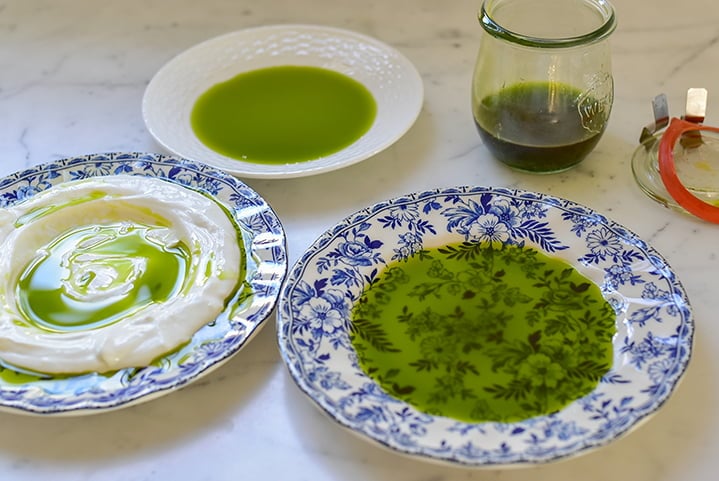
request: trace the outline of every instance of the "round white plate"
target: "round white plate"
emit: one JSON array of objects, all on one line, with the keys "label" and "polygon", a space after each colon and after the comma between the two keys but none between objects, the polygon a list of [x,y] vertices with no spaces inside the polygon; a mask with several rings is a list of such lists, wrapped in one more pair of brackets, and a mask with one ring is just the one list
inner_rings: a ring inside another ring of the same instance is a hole
[{"label": "round white plate", "polygon": [[110,374],[90,374],[42,379],[5,378],[11,372],[4,372],[0,380],[0,408],[14,412],[34,414],[85,414],[114,409],[149,400],[177,389],[218,367],[244,346],[259,329],[273,310],[287,270],[286,239],[280,221],[269,205],[254,191],[235,177],[206,165],[164,155],[141,153],[107,153],[65,159],[41,165],[0,179],[0,208],[14,204],[61,183],[84,178],[122,174],[157,177],[200,191],[212,197],[230,212],[242,236],[245,253],[245,276],[238,285],[242,286],[221,315],[213,322],[202,327],[185,347],[166,356],[154,365],[138,369],[126,369]]},{"label": "round white plate", "polygon": [[[681,378],[690,360],[694,327],[689,302],[677,277],[661,256],[629,230],[587,208],[566,200],[527,191],[477,187],[463,187],[412,194],[374,205],[347,218],[327,231],[309,248],[291,270],[281,294],[278,310],[278,336],[282,356],[296,384],[332,419],[368,439],[399,452],[425,459],[461,465],[498,467],[537,464],[585,453],[625,434],[663,406]],[[491,239],[509,244],[524,244],[565,260],[600,287],[602,294],[616,312],[613,364],[593,391],[553,414],[533,417],[519,422],[465,422],[427,414],[388,394],[360,368],[350,338],[351,308],[388,261],[404,259],[423,248]]]},{"label": "round white plate", "polygon": [[[203,42],[178,55],[161,68],[148,85],[143,100],[143,117],[150,132],[163,147],[179,156],[213,165],[240,177],[257,178],[285,178],[312,175],[350,165],[375,155],[397,141],[415,122],[423,104],[423,85],[419,73],[409,60],[398,51],[371,37],[342,29],[308,25],[278,25],[247,29],[223,35]],[[190,124],[190,113],[198,97],[211,87],[243,72],[280,65],[312,66],[337,71],[362,83],[373,95],[377,104],[377,114],[374,123],[365,134],[347,148],[322,158],[297,163],[277,165],[246,162],[224,156],[206,147],[195,135]]]}]

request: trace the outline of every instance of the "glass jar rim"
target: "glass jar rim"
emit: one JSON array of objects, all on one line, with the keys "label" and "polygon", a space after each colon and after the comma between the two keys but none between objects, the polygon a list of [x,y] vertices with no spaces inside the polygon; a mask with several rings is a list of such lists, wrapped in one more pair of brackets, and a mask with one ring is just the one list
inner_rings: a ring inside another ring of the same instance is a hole
[{"label": "glass jar rim", "polygon": [[488,11],[496,0],[484,0],[479,14],[479,20],[484,30],[494,37],[502,39],[522,46],[538,48],[566,48],[586,45],[598,42],[606,38],[615,30],[617,23],[614,7],[606,0],[596,0],[591,2],[604,17],[604,22],[597,28],[581,35],[562,37],[542,37],[523,34],[506,28],[494,19]]}]

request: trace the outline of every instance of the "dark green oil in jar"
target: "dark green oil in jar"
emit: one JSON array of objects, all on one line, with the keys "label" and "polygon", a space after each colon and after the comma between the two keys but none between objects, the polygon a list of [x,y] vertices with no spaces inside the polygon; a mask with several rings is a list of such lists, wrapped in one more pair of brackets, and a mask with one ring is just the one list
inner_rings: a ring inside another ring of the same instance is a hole
[{"label": "dark green oil in jar", "polygon": [[598,142],[606,126],[608,111],[595,100],[585,95],[577,89],[565,84],[553,82],[528,82],[513,85],[488,96],[475,103],[474,118],[481,138],[495,158],[515,169],[533,172],[556,172],[568,169],[580,162],[591,152]]}]

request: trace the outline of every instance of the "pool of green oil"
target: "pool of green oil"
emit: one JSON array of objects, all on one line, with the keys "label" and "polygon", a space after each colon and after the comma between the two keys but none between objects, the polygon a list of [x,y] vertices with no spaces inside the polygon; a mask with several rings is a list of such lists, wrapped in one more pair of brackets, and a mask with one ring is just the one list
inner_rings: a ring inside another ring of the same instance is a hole
[{"label": "pool of green oil", "polygon": [[98,328],[124,318],[151,304],[163,302],[175,295],[184,284],[191,257],[189,247],[182,245],[167,247],[152,238],[153,227],[123,222],[104,225],[92,225],[70,230],[43,249],[44,254],[38,257],[21,273],[17,286],[17,298],[24,317],[34,326],[48,331],[61,332]]},{"label": "pool of green oil", "polygon": [[312,160],[332,154],[352,144],[369,130],[376,117],[377,105],[372,93],[359,82],[341,73],[319,67],[286,65],[264,68],[243,73],[211,87],[197,99],[191,111],[190,120],[192,130],[201,142],[211,149],[230,158],[262,164],[278,164],[295,163]]},{"label": "pool of green oil", "polygon": [[391,263],[365,291],[353,309],[351,338],[363,370],[389,393],[425,412],[468,422],[513,422],[555,412],[595,389],[599,381],[612,365],[616,314],[603,297],[599,288],[565,261],[526,247],[466,242],[423,251],[407,260]]}]

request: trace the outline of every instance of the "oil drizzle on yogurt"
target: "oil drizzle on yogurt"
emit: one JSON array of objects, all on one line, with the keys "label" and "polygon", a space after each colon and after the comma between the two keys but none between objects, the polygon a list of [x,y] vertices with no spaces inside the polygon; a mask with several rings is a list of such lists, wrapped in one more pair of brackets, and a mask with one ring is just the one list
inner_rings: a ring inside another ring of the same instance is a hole
[{"label": "oil drizzle on yogurt", "polygon": [[17,297],[24,316],[34,326],[47,331],[64,332],[97,328],[117,321],[152,303],[163,302],[177,293],[182,288],[190,257],[189,250],[183,244],[164,245],[162,240],[167,230],[161,227],[153,227],[125,222],[105,225],[84,226],[66,233],[51,244],[22,272],[17,285]]}]

